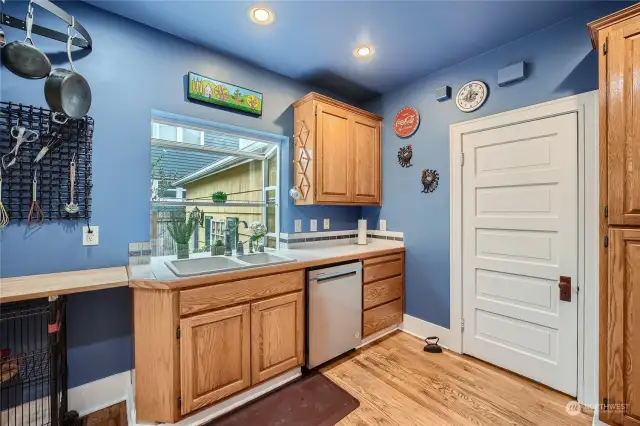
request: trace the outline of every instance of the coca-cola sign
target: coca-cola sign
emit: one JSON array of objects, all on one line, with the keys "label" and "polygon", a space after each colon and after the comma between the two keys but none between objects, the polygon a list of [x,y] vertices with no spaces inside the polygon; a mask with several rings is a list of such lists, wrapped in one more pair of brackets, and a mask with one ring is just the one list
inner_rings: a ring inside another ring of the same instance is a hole
[{"label": "coca-cola sign", "polygon": [[404,138],[411,136],[415,132],[418,127],[419,123],[419,114],[414,108],[410,107],[405,107],[398,112],[395,118],[394,123],[394,130],[397,135]]}]

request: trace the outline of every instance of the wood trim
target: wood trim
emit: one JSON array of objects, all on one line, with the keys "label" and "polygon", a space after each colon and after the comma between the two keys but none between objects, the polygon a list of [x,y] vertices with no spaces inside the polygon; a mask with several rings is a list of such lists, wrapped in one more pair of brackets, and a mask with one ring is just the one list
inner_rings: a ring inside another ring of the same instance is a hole
[{"label": "wood trim", "polygon": [[254,268],[233,272],[197,277],[169,280],[136,279],[132,277],[128,285],[133,288],[140,288],[170,290],[179,290],[216,284],[269,275],[298,270],[302,270],[309,267],[320,266],[347,261],[356,260],[362,260],[397,253],[404,253],[406,247],[399,247],[395,248],[371,251],[366,253],[355,253],[347,255],[330,257],[325,258],[266,267]]},{"label": "wood trim", "polygon": [[159,422],[173,423],[180,418],[177,400],[180,395],[180,354],[179,341],[176,337],[176,332],[179,325],[178,293],[148,289],[133,289],[133,322],[135,381],[135,402],[138,422],[149,423]]},{"label": "wood trim", "polygon": [[117,267],[85,270],[57,273],[26,276],[0,279],[0,303],[4,303],[77,293],[119,287],[125,287],[129,285],[129,280],[126,267]]},{"label": "wood trim", "polygon": [[300,290],[304,289],[305,281],[305,275],[303,270],[271,275],[210,286],[187,290],[180,292],[180,315],[188,315],[202,311],[216,309],[226,306],[238,304]]},{"label": "wood trim", "polygon": [[293,103],[293,107],[296,108],[302,105],[307,102],[312,101],[317,101],[350,111],[351,112],[370,118],[374,120],[382,121],[383,117],[345,103],[331,98],[327,96],[320,94],[316,92],[311,92]]},{"label": "wood trim", "polygon": [[623,21],[634,17],[640,15],[640,2],[614,13],[591,22],[587,25],[592,43],[593,48],[599,48],[599,41],[600,31],[606,28],[619,23]]}]

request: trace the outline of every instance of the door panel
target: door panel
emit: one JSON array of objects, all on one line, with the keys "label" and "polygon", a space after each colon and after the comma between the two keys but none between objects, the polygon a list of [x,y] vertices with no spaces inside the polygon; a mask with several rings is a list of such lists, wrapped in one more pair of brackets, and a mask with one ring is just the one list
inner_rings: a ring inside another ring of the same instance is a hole
[{"label": "door panel", "polygon": [[304,340],[303,292],[298,292],[251,304],[252,370],[252,383],[256,384],[302,364],[303,360]]},{"label": "door panel", "polygon": [[577,117],[575,113],[463,135],[465,163],[463,170],[463,315],[465,322],[463,345],[464,352],[540,382],[571,395],[577,394],[577,293],[570,302],[559,302],[559,276],[571,276],[577,288],[577,224],[578,200]]},{"label": "door panel", "polygon": [[626,23],[624,28],[611,33],[609,37],[608,70],[608,169],[609,224],[618,225],[640,225],[640,18],[636,18],[634,23]]},{"label": "door panel", "polygon": [[181,319],[180,321],[181,333],[180,347],[181,351],[181,372],[182,406],[181,411],[183,415],[205,406],[250,386],[250,309],[248,304]]},{"label": "door panel", "polygon": [[380,123],[355,114],[353,114],[353,140],[352,147],[353,181],[354,189],[353,198],[356,203],[367,203],[376,204],[380,202],[380,170],[381,166],[380,157]]},{"label": "door panel", "polygon": [[609,411],[613,421],[621,425],[631,425],[640,424],[640,354],[640,229],[615,229],[610,231],[611,241],[609,252],[609,287],[608,304],[609,308],[608,329],[608,392],[609,404],[619,408],[621,404],[626,404],[626,411],[618,410]]},{"label": "door panel", "polygon": [[328,105],[317,104],[317,166],[316,170],[317,176],[317,192],[316,197],[318,201],[342,203],[350,203],[352,199],[350,156],[351,135],[350,128],[350,114],[346,110]]}]

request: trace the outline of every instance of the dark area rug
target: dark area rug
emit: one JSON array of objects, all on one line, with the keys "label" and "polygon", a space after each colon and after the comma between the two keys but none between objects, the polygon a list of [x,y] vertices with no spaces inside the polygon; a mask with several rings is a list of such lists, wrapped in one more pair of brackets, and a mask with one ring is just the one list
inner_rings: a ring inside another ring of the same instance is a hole
[{"label": "dark area rug", "polygon": [[284,426],[288,425],[305,426],[329,426],[335,424],[354,410],[360,406],[359,401],[320,373],[314,372],[272,392],[255,401],[206,424],[208,426]]}]

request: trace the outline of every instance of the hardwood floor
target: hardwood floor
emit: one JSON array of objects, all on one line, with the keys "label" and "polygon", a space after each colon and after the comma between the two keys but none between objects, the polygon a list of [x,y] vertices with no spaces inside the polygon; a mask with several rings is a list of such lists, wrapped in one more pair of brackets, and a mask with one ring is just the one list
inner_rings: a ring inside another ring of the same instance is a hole
[{"label": "hardwood floor", "polygon": [[322,369],[323,373],[337,384],[360,400],[361,406],[342,420],[338,425],[445,425],[592,425],[591,417],[581,413],[574,416],[567,414],[565,407],[571,398],[543,386],[470,357],[457,355],[447,351],[441,354],[428,354],[423,351],[424,342],[403,332],[396,332],[357,351],[350,356],[330,364]]}]

